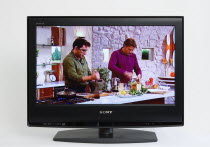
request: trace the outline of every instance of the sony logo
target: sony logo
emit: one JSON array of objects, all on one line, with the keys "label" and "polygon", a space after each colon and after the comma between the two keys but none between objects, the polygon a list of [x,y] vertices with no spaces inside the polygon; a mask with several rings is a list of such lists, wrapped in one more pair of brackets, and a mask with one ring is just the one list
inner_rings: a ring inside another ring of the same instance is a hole
[{"label": "sony logo", "polygon": [[99,111],[100,114],[112,114],[112,111]]}]

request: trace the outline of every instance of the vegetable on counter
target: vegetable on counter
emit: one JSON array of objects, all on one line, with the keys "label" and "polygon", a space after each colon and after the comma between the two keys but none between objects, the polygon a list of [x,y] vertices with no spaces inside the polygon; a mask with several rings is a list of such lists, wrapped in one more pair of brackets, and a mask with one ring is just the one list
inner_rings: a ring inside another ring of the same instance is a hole
[{"label": "vegetable on counter", "polygon": [[[136,82],[133,82],[129,84],[131,85],[131,86],[129,91],[123,91],[125,90],[120,91],[116,94],[118,94],[118,96],[124,96],[122,97],[126,96],[124,97],[129,96],[139,96],[144,94],[148,92],[148,88],[144,87],[145,86]],[[134,89],[134,84],[136,86]],[[141,87],[138,87],[139,86]]]},{"label": "vegetable on counter", "polygon": [[141,95],[144,94],[140,91],[135,90],[137,89],[131,89],[129,92],[129,94],[134,95]]},{"label": "vegetable on counter", "polygon": [[144,88],[142,85],[141,92],[143,93],[147,93],[148,92],[148,88]]},{"label": "vegetable on counter", "polygon": [[148,92],[148,88],[144,88],[143,84],[142,86],[141,84],[141,91],[140,91],[136,89],[131,89],[129,92],[129,94],[134,95],[142,95]]}]

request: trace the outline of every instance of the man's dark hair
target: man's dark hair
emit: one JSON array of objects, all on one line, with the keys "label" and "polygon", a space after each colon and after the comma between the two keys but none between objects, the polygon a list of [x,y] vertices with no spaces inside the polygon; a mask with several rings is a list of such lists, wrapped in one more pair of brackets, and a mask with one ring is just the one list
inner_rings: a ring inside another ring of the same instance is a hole
[{"label": "man's dark hair", "polygon": [[77,46],[79,50],[83,45],[84,45],[88,47],[92,46],[91,45],[88,41],[83,38],[77,38],[73,43],[73,49]]},{"label": "man's dark hair", "polygon": [[136,48],[137,48],[137,46],[135,40],[132,38],[127,38],[124,42],[123,46],[132,46]]}]

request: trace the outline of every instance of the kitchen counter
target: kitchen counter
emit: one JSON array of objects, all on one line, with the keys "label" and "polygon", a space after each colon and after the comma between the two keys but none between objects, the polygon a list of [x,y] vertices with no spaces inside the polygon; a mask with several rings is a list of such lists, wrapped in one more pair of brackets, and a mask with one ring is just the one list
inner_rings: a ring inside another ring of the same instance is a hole
[{"label": "kitchen counter", "polygon": [[56,87],[65,86],[65,81],[57,81],[55,82],[45,82],[41,85],[35,87],[38,89],[43,88]]},{"label": "kitchen counter", "polygon": [[150,100],[154,99],[170,97],[174,97],[175,95],[174,91],[171,91],[171,92],[164,94],[144,94],[140,96],[133,97],[127,98],[121,98],[115,95],[109,96],[100,97],[100,99],[95,99],[94,101],[90,101],[79,103],[76,104],[122,104],[135,102],[142,101]]}]

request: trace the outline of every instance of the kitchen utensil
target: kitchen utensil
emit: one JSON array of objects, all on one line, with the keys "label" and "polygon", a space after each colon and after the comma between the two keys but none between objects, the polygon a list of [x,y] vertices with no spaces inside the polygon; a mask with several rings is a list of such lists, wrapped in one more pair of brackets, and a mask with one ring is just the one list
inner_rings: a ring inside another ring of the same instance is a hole
[{"label": "kitchen utensil", "polygon": [[164,94],[169,92],[170,91],[158,89],[148,89],[148,93],[155,94]]},{"label": "kitchen utensil", "polygon": [[[101,80],[97,80],[98,87],[99,93],[102,93],[102,89],[103,89],[105,83],[103,83],[105,82]],[[91,93],[94,93],[96,85],[96,81],[90,81],[89,84],[91,91]]]},{"label": "kitchen utensil", "polygon": [[[77,93],[76,96],[77,97],[89,98],[93,98],[94,96],[94,94],[92,93]],[[114,93],[110,93],[104,92],[99,94],[100,96],[100,97],[112,95]]]},{"label": "kitchen utensil", "polygon": [[100,98],[99,89],[99,84],[97,80],[95,82],[95,89],[93,93],[94,93],[93,99],[94,98],[99,99]]},{"label": "kitchen utensil", "polygon": [[45,82],[51,82],[54,81],[52,82],[56,81],[56,78],[54,74],[53,75],[54,70],[48,70],[46,71],[45,72]]},{"label": "kitchen utensil", "polygon": [[57,93],[57,97],[60,98],[75,98],[76,97],[76,93],[71,91],[65,90],[66,91],[61,91]]},{"label": "kitchen utensil", "polygon": [[111,88],[113,92],[118,92],[118,88],[120,81],[120,79],[115,77],[111,79],[111,87],[113,88]]}]

